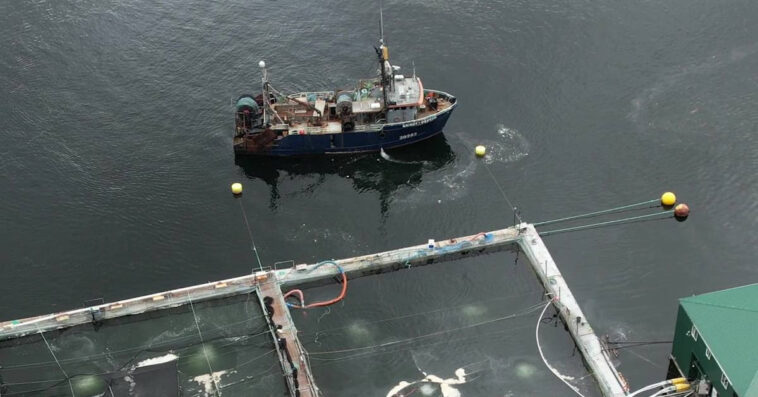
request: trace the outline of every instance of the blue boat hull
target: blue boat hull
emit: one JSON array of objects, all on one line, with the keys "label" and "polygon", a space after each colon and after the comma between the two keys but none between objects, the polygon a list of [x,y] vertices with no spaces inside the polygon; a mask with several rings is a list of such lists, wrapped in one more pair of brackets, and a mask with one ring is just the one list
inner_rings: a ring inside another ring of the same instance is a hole
[{"label": "blue boat hull", "polygon": [[420,120],[403,123],[385,124],[382,129],[374,131],[355,131],[332,134],[308,135],[289,135],[280,139],[264,149],[250,150],[243,143],[235,146],[235,154],[241,155],[268,156],[301,156],[331,154],[341,154],[371,152],[376,152],[382,149],[390,149],[417,143],[441,133],[455,106],[455,105],[433,116]]}]

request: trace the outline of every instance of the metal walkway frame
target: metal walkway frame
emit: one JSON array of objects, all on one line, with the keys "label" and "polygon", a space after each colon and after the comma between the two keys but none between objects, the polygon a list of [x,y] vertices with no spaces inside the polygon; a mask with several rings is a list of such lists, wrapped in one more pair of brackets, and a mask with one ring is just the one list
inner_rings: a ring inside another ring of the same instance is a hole
[{"label": "metal walkway frame", "polygon": [[[310,371],[307,354],[297,336],[297,332],[282,294],[281,288],[304,287],[333,283],[339,271],[336,267],[301,264],[285,269],[264,270],[248,275],[74,310],[0,323],[0,340],[17,338],[28,334],[65,328],[100,320],[154,311],[183,305],[199,301],[255,292],[268,319],[269,328],[291,396],[309,397],[321,395]],[[520,248],[526,255],[533,270],[557,308],[558,312],[583,356],[585,364],[595,378],[604,397],[618,397],[627,395],[629,386],[613,365],[610,357],[593,330],[536,229],[531,224],[522,223],[512,227],[439,241],[429,245],[424,244],[373,254],[333,261],[343,269],[349,279],[375,275],[453,260],[460,258],[503,250]]]}]

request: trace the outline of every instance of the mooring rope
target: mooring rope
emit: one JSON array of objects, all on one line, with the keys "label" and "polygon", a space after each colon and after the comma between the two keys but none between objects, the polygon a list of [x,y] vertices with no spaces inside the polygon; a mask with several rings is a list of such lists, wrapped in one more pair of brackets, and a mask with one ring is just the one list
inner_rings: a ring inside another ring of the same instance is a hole
[{"label": "mooring rope", "polygon": [[66,372],[61,365],[53,351],[50,345],[46,339],[43,332],[39,329],[39,334],[40,334],[47,347],[58,366],[60,370],[61,371],[68,382],[72,396],[76,396],[75,395],[71,381],[70,377],[68,376]]},{"label": "mooring rope", "polygon": [[[518,223],[523,223],[517,207],[513,205],[512,201],[511,201],[503,188],[497,180],[493,172],[492,172],[484,161],[480,162],[491,178],[493,182],[507,203],[514,216],[514,220],[518,220]],[[464,146],[466,146],[470,151],[474,152],[474,147],[464,142]]]},{"label": "mooring rope", "polygon": [[[66,358],[58,360],[61,363],[67,363],[86,361],[93,361],[100,358],[112,357],[121,353],[132,352],[157,351],[162,347],[169,347],[184,340],[191,339],[193,335],[189,335],[173,338],[166,338],[163,342],[116,350],[109,350],[103,353]],[[56,361],[38,361],[29,363],[10,365],[6,365],[1,368],[3,371],[20,370],[36,367],[48,366]],[[230,329],[234,326],[265,317],[263,315],[236,322],[227,323],[223,326],[216,325],[217,330],[221,332],[219,336],[215,336],[210,339],[217,339],[221,336],[225,335],[224,330]],[[256,336],[271,334],[267,327],[263,332],[245,335],[242,335],[246,340]],[[238,342],[233,342],[221,346],[221,347],[233,344]],[[5,385],[13,385],[10,383],[2,383]],[[31,382],[35,384],[40,382]]]},{"label": "mooring rope", "polygon": [[[242,201],[238,199],[238,200],[243,217],[251,243],[251,247],[256,257],[257,262],[261,271],[263,271],[262,263],[259,256],[254,240],[246,213],[243,204],[242,206]],[[251,274],[254,273],[254,269],[255,268],[251,269]]]},{"label": "mooring rope", "polygon": [[582,230],[630,222],[659,218],[663,219],[665,217],[673,216],[675,210],[671,210],[662,212],[638,216],[609,221],[602,222],[591,224],[552,230],[537,233],[541,236],[546,236],[559,233]]},{"label": "mooring rope", "polygon": [[659,199],[655,199],[637,203],[631,204],[604,210],[562,218],[540,222],[535,223],[533,224],[535,227],[566,221],[584,218],[621,211],[638,207],[649,204],[653,204],[659,202]]},{"label": "mooring rope", "polygon": [[642,341],[638,342],[618,341],[607,341],[606,344],[610,346],[604,350],[617,350],[627,348],[642,346],[657,344],[672,344],[674,341]]},{"label": "mooring rope", "polygon": [[197,329],[201,343],[201,347],[203,351],[206,362],[210,371],[209,375],[212,382],[217,392],[218,396],[221,396],[221,392],[213,374],[214,374],[208,357],[206,348],[201,331],[194,307],[192,299],[188,290],[187,295],[190,304],[194,319]]},{"label": "mooring rope", "polygon": [[[504,316],[483,321],[454,328],[441,330],[426,334],[411,337],[399,340],[395,340],[375,345],[356,347],[325,351],[310,352],[309,356],[329,355],[341,353],[349,353],[359,351],[371,350],[393,346],[402,345],[418,340],[446,334],[490,324],[523,316],[538,310],[542,307],[543,302],[540,302],[517,312]],[[310,357],[315,360],[329,360],[316,358]],[[344,357],[338,357],[338,359]]]}]

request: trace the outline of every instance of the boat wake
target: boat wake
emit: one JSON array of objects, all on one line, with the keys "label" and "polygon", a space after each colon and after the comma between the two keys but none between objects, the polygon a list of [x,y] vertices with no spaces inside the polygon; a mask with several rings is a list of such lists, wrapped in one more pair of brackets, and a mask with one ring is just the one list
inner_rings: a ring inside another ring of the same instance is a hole
[{"label": "boat wake", "polygon": [[[692,92],[691,82],[697,79],[710,80],[704,77],[717,74],[722,75],[725,68],[736,66],[758,54],[758,42],[753,44],[733,48],[727,51],[715,54],[696,63],[679,65],[660,76],[656,82],[643,90],[631,100],[631,109],[626,117],[637,125],[638,132],[645,133],[651,130],[667,129],[667,134],[660,134],[670,141],[671,135],[668,130],[676,130],[684,120],[697,118],[698,114],[708,110],[709,105],[714,107],[713,91],[701,93]],[[689,96],[693,99],[685,105],[688,107],[679,113],[676,108],[672,108],[672,100],[666,97],[672,91],[678,93],[677,97]],[[675,111],[679,118],[675,120],[669,120],[661,114],[669,115]],[[716,89],[726,86],[723,80]],[[688,91],[685,96],[680,90]],[[733,97],[726,94],[727,98]]]},{"label": "boat wake", "polygon": [[485,145],[487,153],[483,159],[486,164],[503,163],[511,163],[516,162],[529,155],[530,148],[530,144],[524,136],[517,130],[506,126],[502,124],[497,124],[497,135],[495,139],[485,139],[474,142],[470,137],[460,134],[458,136],[466,145],[468,150],[471,152],[476,145]]},{"label": "boat wake", "polygon": [[475,158],[472,156],[461,163],[458,158],[453,164],[451,168],[433,172],[420,184],[409,191],[403,192],[396,197],[395,201],[403,205],[412,207],[419,204],[424,204],[433,201],[440,202],[457,200],[466,196],[468,192],[468,179],[475,174],[477,164]]},{"label": "boat wake", "polygon": [[380,150],[380,154],[383,159],[390,162],[398,164],[424,164],[427,162],[425,161],[406,161],[395,158],[391,156],[381,148]]},{"label": "boat wake", "polygon": [[[436,175],[426,179],[403,197],[395,199],[407,205],[429,202],[430,198],[437,198],[437,202],[456,200],[467,196],[469,189],[469,181],[476,172],[480,162],[484,161],[487,165],[497,163],[511,163],[516,162],[528,156],[531,144],[517,130],[498,124],[496,139],[476,140],[467,134],[459,133],[449,135],[451,144],[455,146],[457,155],[455,161],[451,167],[446,167],[435,173]],[[484,159],[476,159],[472,149],[479,144],[487,146],[487,154]],[[382,158],[389,161],[402,161],[393,158],[382,151]]]}]

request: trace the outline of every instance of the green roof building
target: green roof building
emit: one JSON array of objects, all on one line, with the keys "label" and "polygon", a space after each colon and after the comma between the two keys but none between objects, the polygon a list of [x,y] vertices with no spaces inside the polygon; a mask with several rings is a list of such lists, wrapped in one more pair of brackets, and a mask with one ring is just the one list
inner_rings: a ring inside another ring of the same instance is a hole
[{"label": "green roof building", "polygon": [[669,377],[684,376],[694,383],[695,396],[724,397],[758,397],[758,284],[744,286],[680,299],[669,369]]}]

